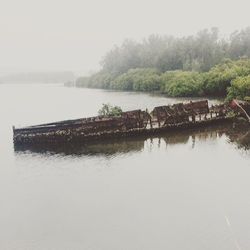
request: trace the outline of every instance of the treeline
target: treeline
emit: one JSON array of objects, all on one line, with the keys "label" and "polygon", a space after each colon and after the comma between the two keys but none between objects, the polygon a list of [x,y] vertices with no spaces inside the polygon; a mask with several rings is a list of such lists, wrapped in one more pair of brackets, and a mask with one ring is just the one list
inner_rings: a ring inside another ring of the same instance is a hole
[{"label": "treeline", "polygon": [[[103,58],[101,71],[89,77],[81,77],[76,81],[77,86],[84,87],[137,91],[159,91],[170,96],[227,96],[231,98],[239,96],[249,96],[247,89],[250,72],[250,31],[250,27],[243,30],[232,33],[229,39],[219,39],[218,29],[214,28],[210,30],[203,30],[196,35],[182,38],[151,36],[140,43],[132,41],[125,41],[122,46],[116,47],[112,50]],[[240,90],[244,86],[244,91]]]},{"label": "treeline", "polygon": [[210,30],[205,29],[199,32],[194,36],[178,38],[170,36],[162,36],[152,35],[140,42],[129,40],[127,40],[120,46],[115,47],[105,55],[101,63],[104,71],[112,74],[119,75],[126,72],[130,69],[139,68],[154,68],[162,72],[175,70],[194,71],[198,71],[202,72],[207,71],[212,67],[220,62],[225,58],[229,58],[233,60],[245,57],[250,57],[250,27],[243,30],[233,32],[228,39],[219,38],[219,32],[217,28],[213,28]]},{"label": "treeline", "polygon": [[210,71],[206,72],[183,71],[179,70],[175,71],[169,71],[162,73],[156,69],[149,68],[145,69],[130,69],[128,72],[115,77],[111,74],[106,72],[100,72],[95,74],[90,77],[82,77],[77,79],[76,84],[79,87],[83,87],[100,88],[133,91],[158,91],[172,97],[199,96],[220,96],[224,97],[228,94],[228,98],[238,98],[243,99],[248,96],[250,96],[250,59],[242,59],[234,61],[227,59],[210,69]]}]

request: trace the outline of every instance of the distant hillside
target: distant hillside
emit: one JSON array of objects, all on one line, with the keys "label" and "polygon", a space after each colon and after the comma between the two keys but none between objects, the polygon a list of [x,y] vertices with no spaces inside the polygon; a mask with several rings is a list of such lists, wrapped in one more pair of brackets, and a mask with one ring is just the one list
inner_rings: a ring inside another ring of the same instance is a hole
[{"label": "distant hillside", "polygon": [[10,74],[0,77],[0,83],[62,83],[70,81],[73,81],[75,77],[74,76],[73,72],[68,71],[64,71],[58,72],[60,71],[56,72],[30,72],[20,73]]}]

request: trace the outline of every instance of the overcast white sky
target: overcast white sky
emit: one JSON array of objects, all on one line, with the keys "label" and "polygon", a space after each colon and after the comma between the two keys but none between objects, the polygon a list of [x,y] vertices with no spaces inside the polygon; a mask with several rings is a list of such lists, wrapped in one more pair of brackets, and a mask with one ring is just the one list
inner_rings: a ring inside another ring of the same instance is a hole
[{"label": "overcast white sky", "polygon": [[250,25],[250,0],[245,0],[0,0],[0,72],[9,71],[68,70],[80,72],[85,72],[98,69],[100,58],[115,44],[119,44],[126,38],[131,38],[139,40],[151,34],[165,34],[181,36],[195,33],[201,29],[215,26],[220,28],[222,34],[227,34],[236,29],[244,28]]}]

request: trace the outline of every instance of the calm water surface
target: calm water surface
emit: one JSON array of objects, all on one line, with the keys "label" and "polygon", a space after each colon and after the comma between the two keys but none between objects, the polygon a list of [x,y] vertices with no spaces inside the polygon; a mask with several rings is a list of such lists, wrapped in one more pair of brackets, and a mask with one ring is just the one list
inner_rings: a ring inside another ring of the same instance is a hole
[{"label": "calm water surface", "polygon": [[250,137],[248,129],[224,127],[211,128],[201,131],[164,135],[160,138],[137,138],[124,141],[107,142],[78,148],[67,148],[63,147],[52,149],[46,152],[38,150],[15,152],[12,143],[12,125],[26,125],[95,115],[103,102],[121,106],[125,110],[141,108],[152,108],[159,105],[176,102],[180,100],[145,94],[69,88],[58,85],[0,85],[0,112],[1,116],[0,139],[0,250],[15,250],[121,250],[199,250],[203,249],[220,250],[237,250],[250,249],[250,153],[249,149]]}]

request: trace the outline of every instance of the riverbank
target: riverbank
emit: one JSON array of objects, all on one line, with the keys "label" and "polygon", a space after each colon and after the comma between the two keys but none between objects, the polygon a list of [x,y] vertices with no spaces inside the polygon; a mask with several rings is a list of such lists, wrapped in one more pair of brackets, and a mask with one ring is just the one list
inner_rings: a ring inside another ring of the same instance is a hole
[{"label": "riverbank", "polygon": [[221,63],[215,66],[209,72],[177,71],[168,71],[163,73],[153,68],[143,68],[131,69],[122,74],[113,74],[107,71],[101,71],[89,77],[81,77],[76,80],[76,86],[80,87],[109,89],[127,91],[158,92],[166,95],[170,97],[203,97],[210,96],[223,98],[229,100],[236,98],[237,99],[249,99],[250,93],[250,59],[242,59],[237,61],[225,60]]}]

